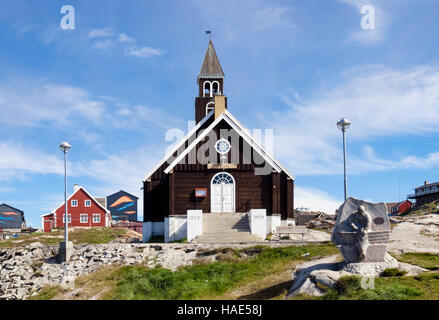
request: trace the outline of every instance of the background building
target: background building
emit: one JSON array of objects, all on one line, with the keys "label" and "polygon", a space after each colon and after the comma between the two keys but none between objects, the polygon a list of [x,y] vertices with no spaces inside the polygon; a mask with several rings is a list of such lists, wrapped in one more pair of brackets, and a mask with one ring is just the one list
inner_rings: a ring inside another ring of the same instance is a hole
[{"label": "background building", "polygon": [[123,220],[138,221],[138,216],[137,205],[138,197],[131,194],[122,190],[110,195],[106,198],[107,208],[110,212],[113,221],[119,221]]},{"label": "background building", "polygon": [[[108,227],[111,223],[111,219],[110,212],[81,186],[75,185],[73,194],[67,199],[68,211],[68,223],[69,227]],[[65,203],[63,203],[52,212],[41,216],[42,222],[42,227],[44,232],[49,232],[54,228],[64,228]]]},{"label": "background building", "polygon": [[416,207],[420,206],[424,204],[439,200],[439,182],[431,183],[427,182],[426,180],[423,185],[419,187],[415,188],[415,193],[411,194],[410,194],[406,197],[409,199],[415,199],[416,203],[415,204]]},{"label": "background building", "polygon": [[20,232],[22,228],[26,228],[26,223],[24,215],[24,212],[20,210],[8,205],[4,203],[0,205],[0,232],[4,230],[15,232]]}]

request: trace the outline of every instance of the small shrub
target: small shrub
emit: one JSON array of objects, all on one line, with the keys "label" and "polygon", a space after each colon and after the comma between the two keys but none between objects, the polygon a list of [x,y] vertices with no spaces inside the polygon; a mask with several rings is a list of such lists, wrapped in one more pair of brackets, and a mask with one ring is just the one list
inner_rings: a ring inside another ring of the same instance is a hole
[{"label": "small shrub", "polygon": [[335,289],[338,293],[338,294],[342,295],[351,296],[358,292],[363,290],[361,287],[361,278],[357,276],[344,276],[346,277],[342,277],[336,282]]},{"label": "small shrub", "polygon": [[407,273],[406,271],[402,271],[396,268],[387,268],[382,272],[381,276],[386,277],[396,277],[405,275]]}]

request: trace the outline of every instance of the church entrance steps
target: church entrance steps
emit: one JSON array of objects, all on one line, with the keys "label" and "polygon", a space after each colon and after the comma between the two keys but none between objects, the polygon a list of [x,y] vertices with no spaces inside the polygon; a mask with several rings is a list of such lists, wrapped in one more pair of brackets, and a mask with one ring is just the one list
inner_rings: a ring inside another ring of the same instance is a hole
[{"label": "church entrance steps", "polygon": [[220,243],[231,243],[254,242],[261,242],[260,238],[250,233],[248,217],[247,213],[224,213],[220,214],[214,213],[203,213],[203,234],[193,241],[195,242],[214,243],[222,242]]}]

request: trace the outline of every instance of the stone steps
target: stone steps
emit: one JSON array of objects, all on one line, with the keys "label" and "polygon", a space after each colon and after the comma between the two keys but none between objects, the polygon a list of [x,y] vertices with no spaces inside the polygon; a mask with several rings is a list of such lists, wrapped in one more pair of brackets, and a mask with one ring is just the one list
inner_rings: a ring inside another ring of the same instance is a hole
[{"label": "stone steps", "polygon": [[248,218],[247,213],[227,213],[221,214],[205,213],[203,216],[203,234],[195,239],[194,242],[203,243],[234,243],[257,242],[261,241],[260,237],[255,236],[250,233]]}]

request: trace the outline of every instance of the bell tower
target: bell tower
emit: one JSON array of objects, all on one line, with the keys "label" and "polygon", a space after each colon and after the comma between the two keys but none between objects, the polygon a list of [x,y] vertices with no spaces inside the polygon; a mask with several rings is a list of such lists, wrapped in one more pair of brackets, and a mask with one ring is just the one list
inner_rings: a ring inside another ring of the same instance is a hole
[{"label": "bell tower", "polygon": [[[214,100],[215,95],[223,95],[223,88],[225,75],[224,74],[215,50],[212,42],[210,39],[205,55],[201,70],[198,76],[197,81],[199,89],[198,97],[195,100],[195,117],[196,123],[200,122],[211,110],[214,110]],[[226,100],[226,109],[227,107],[227,98]]]}]

